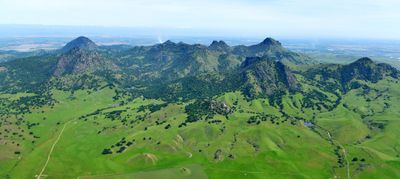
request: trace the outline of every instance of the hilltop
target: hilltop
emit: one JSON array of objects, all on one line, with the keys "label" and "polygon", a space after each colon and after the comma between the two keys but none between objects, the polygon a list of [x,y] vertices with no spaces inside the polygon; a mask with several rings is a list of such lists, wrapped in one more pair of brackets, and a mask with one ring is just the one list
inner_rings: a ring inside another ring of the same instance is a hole
[{"label": "hilltop", "polygon": [[66,44],[60,51],[67,52],[73,49],[83,49],[92,50],[97,48],[97,46],[93,41],[86,37],[82,36],[80,36]]}]

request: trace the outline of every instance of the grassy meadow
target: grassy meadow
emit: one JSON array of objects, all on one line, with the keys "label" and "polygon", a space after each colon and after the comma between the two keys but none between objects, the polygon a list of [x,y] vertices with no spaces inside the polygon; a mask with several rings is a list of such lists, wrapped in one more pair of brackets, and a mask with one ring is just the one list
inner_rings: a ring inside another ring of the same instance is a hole
[{"label": "grassy meadow", "polygon": [[[265,178],[349,178],[396,178],[400,176],[400,140],[396,140],[400,133],[400,84],[392,79],[387,79],[375,84],[367,84],[372,90],[356,89],[348,92],[334,109],[299,108],[306,98],[301,94],[283,96],[282,109],[267,99],[248,100],[239,92],[232,92],[214,97],[214,100],[235,108],[234,112],[227,115],[214,115],[212,119],[206,119],[182,125],[186,119],[185,106],[192,102],[166,103],[160,100],[140,97],[129,101],[123,98],[113,99],[116,90],[108,87],[98,91],[79,90],[73,93],[64,91],[52,91],[53,98],[57,101],[54,106],[46,106],[34,109],[22,117],[30,124],[18,123],[18,117],[8,116],[1,124],[0,167],[0,178],[33,178],[42,172],[41,178],[83,178],[87,179],[108,178]],[[11,101],[28,94],[1,94],[0,97]],[[263,120],[249,122],[250,117],[263,115],[276,116]],[[336,100],[335,95],[325,92],[332,102]],[[20,136],[14,136],[4,131],[17,131]],[[285,114],[299,118],[285,118]]]}]

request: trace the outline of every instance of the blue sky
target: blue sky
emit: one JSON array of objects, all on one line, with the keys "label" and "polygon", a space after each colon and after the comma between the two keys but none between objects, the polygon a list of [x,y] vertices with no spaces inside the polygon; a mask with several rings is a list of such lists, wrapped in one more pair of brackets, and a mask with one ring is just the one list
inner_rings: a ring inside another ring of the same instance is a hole
[{"label": "blue sky", "polygon": [[133,27],[182,29],[187,31],[221,34],[244,36],[269,36],[305,38],[309,37],[324,38],[340,37],[349,38],[377,38],[400,39],[400,0],[263,0],[204,0],[200,1],[190,0],[0,0],[0,24],[32,24],[55,25],[92,26],[113,26]]}]

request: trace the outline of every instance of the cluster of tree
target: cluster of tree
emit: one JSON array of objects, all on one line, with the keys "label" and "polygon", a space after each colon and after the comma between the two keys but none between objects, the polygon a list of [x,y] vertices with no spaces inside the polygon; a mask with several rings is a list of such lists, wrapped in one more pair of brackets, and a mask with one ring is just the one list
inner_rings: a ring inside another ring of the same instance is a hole
[{"label": "cluster of tree", "polygon": [[192,103],[187,105],[185,108],[185,113],[188,115],[186,121],[184,122],[195,122],[204,119],[211,119],[216,113],[211,108],[211,100],[196,100],[196,101]]},{"label": "cluster of tree", "polygon": [[39,108],[45,106],[53,106],[56,102],[53,98],[52,100],[51,94],[47,93],[45,93],[38,95],[34,95],[24,96],[19,98],[15,100],[10,100],[5,98],[1,98],[0,101],[0,115],[9,115],[7,114],[14,115],[22,115],[33,112],[32,111],[32,109]]},{"label": "cluster of tree", "polygon": [[124,136],[123,138],[119,140],[116,144],[110,146],[112,147],[103,149],[102,154],[104,155],[111,154],[113,153],[113,149],[116,148],[116,153],[121,153],[127,149],[129,147],[133,145],[134,145],[136,140],[134,139],[133,139],[129,141],[128,142]]},{"label": "cluster of tree", "polygon": [[356,157],[355,156],[352,160],[352,162],[356,162],[359,161],[364,162],[367,161],[363,158],[360,159],[360,160]]},{"label": "cluster of tree", "polygon": [[222,122],[223,121],[215,119],[213,120],[209,120],[208,123],[211,124],[218,124]]},{"label": "cluster of tree", "polygon": [[169,104],[167,103],[163,103],[161,104],[156,104],[142,105],[138,107],[137,112],[146,112],[144,111],[149,110],[151,114],[152,113],[158,111],[162,108],[166,107]]},{"label": "cluster of tree", "polygon": [[109,112],[107,112],[103,113],[106,119],[109,119],[113,121],[114,120],[121,120],[121,116],[123,112],[127,112],[127,110],[123,109],[125,110],[116,110]]},{"label": "cluster of tree", "polygon": [[223,80],[222,76],[215,74],[204,74],[197,76],[190,76],[186,77],[176,80],[168,82],[163,82],[155,83],[148,85],[148,87],[143,90],[136,90],[136,92],[141,94],[147,98],[161,99],[167,102],[176,102],[181,100],[188,101],[194,99],[205,99],[229,91],[233,91],[234,88],[230,86],[232,86],[233,82],[227,80]]},{"label": "cluster of tree", "polygon": [[274,123],[275,121],[279,119],[279,117],[273,115],[262,113],[258,114],[254,116],[251,116],[247,121],[248,124],[255,124],[259,125],[261,122],[270,121]]},{"label": "cluster of tree", "polygon": [[[302,101],[302,105],[301,108],[311,108],[311,109],[320,111],[324,109],[328,110],[329,111],[333,110],[336,106],[336,101],[331,101],[326,94],[316,90],[312,90],[312,91],[302,93],[304,97]],[[340,95],[337,95],[338,97],[339,98]],[[339,100],[340,103],[340,99],[337,100]]]},{"label": "cluster of tree", "polygon": [[338,159],[337,164],[338,162],[339,167],[344,167],[345,165],[345,160],[344,155],[340,152],[342,151],[340,146],[336,146],[336,149],[335,147],[334,152]]},{"label": "cluster of tree", "polygon": [[3,63],[1,65],[10,70],[4,73],[0,73],[0,91],[10,93],[27,92],[31,92],[39,94],[46,88],[46,83],[51,77],[57,61],[55,55],[46,55],[42,56],[38,56],[18,59]]}]

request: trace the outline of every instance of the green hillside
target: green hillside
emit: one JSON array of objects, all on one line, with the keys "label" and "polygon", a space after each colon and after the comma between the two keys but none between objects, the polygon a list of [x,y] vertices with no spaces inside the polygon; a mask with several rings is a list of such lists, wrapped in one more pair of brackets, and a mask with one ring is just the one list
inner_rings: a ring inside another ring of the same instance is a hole
[{"label": "green hillside", "polygon": [[249,46],[228,46],[224,41],[215,41],[209,46],[168,42],[151,46],[118,49],[98,46],[85,37],[80,37],[62,49],[45,55],[25,58],[0,63],[0,92],[0,178],[83,178],[88,179],[115,178],[398,178],[400,174],[400,131],[400,82],[397,69],[385,64],[378,64],[366,57],[347,65],[331,64],[315,64],[311,58],[284,49],[278,41],[268,38],[260,44]]}]

